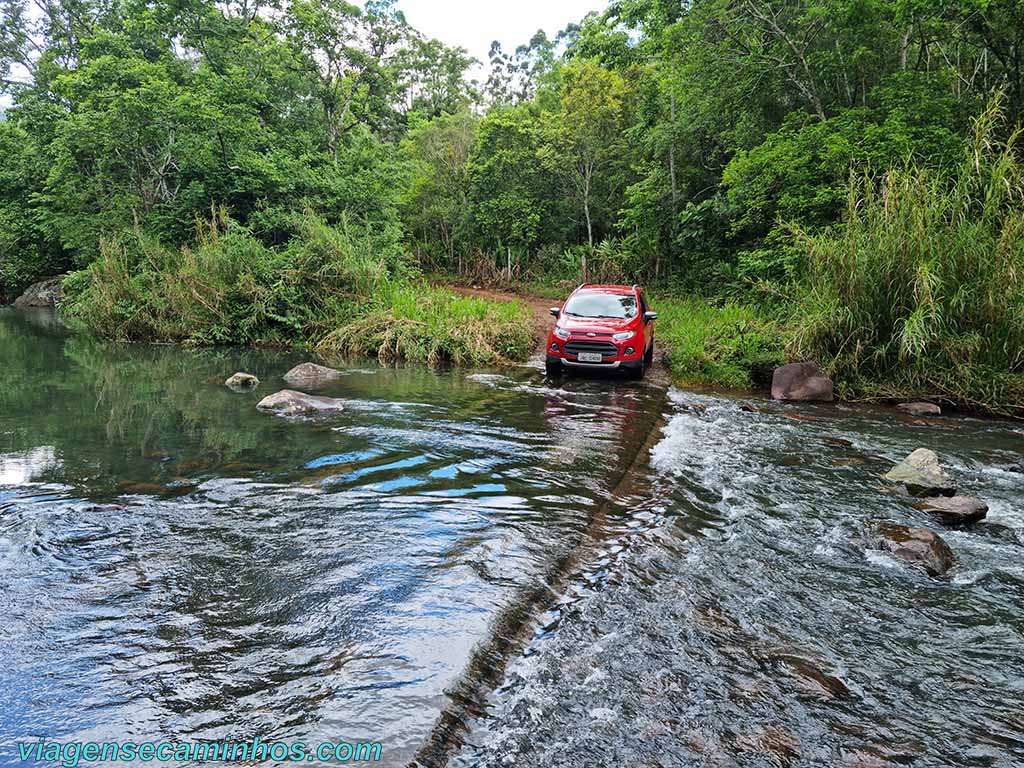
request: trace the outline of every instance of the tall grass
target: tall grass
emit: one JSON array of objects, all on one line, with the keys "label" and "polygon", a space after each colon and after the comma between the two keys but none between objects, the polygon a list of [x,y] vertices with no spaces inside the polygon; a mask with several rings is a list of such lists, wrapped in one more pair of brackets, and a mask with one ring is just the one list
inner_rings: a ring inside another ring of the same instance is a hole
[{"label": "tall grass", "polygon": [[197,344],[273,344],[317,347],[323,354],[372,355],[383,360],[409,359],[427,362],[488,363],[527,358],[532,342],[531,323],[526,309],[516,304],[463,299],[448,291],[427,287],[406,272],[404,255],[394,242],[359,227],[332,227],[311,214],[300,220],[295,237],[281,248],[270,248],[220,211],[199,225],[194,246],[172,250],[136,231],[103,245],[97,262],[65,279],[65,313],[101,336],[121,340],[170,341]]},{"label": "tall grass", "polygon": [[449,290],[420,283],[390,283],[383,286],[360,316],[340,325],[317,345],[317,351],[326,356],[373,356],[384,362],[402,359],[429,363],[452,362],[457,364],[484,365],[526,359],[533,347],[534,341],[529,310],[518,302],[490,302],[482,299],[458,296]]},{"label": "tall grass", "polygon": [[771,318],[754,306],[728,303],[717,306],[700,297],[672,298],[655,296],[651,304],[659,313],[656,335],[667,348],[666,362],[676,379],[683,384],[721,386],[732,389],[748,389],[769,384],[774,367],[784,362],[784,340],[779,325]]},{"label": "tall grass", "polygon": [[818,359],[836,376],[845,397],[937,397],[998,413],[1024,415],[1024,171],[1019,154],[1019,130],[1001,140],[996,136],[1005,129],[997,101],[976,120],[972,146],[960,167],[945,175],[909,165],[891,170],[880,178],[864,173],[850,179],[846,224],[836,231],[813,237],[797,236],[808,262],[803,291],[795,307],[790,353],[793,357]]},{"label": "tall grass", "polygon": [[195,245],[173,250],[137,230],[102,245],[99,258],[86,269],[65,279],[66,312],[103,336],[122,340],[177,341],[205,344],[290,343],[331,327],[333,319],[366,296],[391,269],[395,257],[385,248],[379,251],[364,232],[343,226],[334,229],[310,214],[300,222],[297,236],[281,249],[269,248],[219,210],[208,221],[198,222]]}]

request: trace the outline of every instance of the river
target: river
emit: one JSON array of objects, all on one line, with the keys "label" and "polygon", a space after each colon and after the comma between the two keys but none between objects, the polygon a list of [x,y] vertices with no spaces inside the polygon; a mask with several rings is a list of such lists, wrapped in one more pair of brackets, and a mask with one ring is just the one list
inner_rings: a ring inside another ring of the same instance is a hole
[{"label": "river", "polygon": [[[285,419],[256,411],[257,399],[285,386],[279,377],[301,358],[282,352],[107,344],[65,331],[51,316],[0,309],[0,762],[19,766],[16,744],[44,737],[65,741],[240,740],[381,742],[383,766],[851,765],[1008,766],[1024,761],[1024,430],[1016,423],[957,418],[921,423],[884,408],[759,404],[751,414],[735,398],[677,390],[655,376],[642,383],[571,378],[549,383],[537,363],[508,371],[442,371],[354,362],[318,393],[347,399],[345,411],[314,419]],[[989,518],[969,530],[947,531],[883,489],[879,474],[916,447],[935,448],[966,491],[989,502]],[[863,547],[866,530],[883,519],[941,529],[958,559],[951,576],[940,579]],[[238,369],[255,373],[263,382],[254,394],[231,393],[221,382]]]}]

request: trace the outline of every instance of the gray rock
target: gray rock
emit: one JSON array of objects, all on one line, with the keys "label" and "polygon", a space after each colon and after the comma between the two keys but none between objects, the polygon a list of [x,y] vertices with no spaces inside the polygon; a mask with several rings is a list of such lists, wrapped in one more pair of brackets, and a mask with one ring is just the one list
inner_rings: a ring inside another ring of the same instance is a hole
[{"label": "gray rock", "polygon": [[937,534],[925,528],[916,528],[894,523],[883,523],[877,528],[878,538],[875,543],[877,548],[888,552],[897,558],[906,562],[922,566],[932,576],[943,576],[955,565],[955,558],[948,544]]},{"label": "gray rock", "polygon": [[61,277],[53,277],[33,284],[26,289],[23,294],[14,300],[14,305],[21,308],[36,307],[55,307],[61,298]]},{"label": "gray rock", "polygon": [[284,375],[284,381],[295,386],[314,386],[342,377],[341,371],[312,363],[306,362],[296,366]]},{"label": "gray rock", "polygon": [[974,523],[985,518],[988,511],[988,505],[976,498],[961,496],[956,496],[948,498],[940,497],[921,502],[915,505],[915,508],[935,515],[945,524],[953,526]]},{"label": "gray rock", "polygon": [[956,489],[955,484],[942,468],[935,453],[927,449],[917,449],[899,464],[883,476],[885,479],[904,486],[909,494],[920,497],[943,496],[954,496]]},{"label": "gray rock", "polygon": [[247,391],[257,388],[260,382],[258,378],[251,374],[243,372],[238,372],[229,377],[225,382],[225,386],[235,391]]},{"label": "gray rock", "polygon": [[257,408],[261,410],[288,416],[309,414],[332,411],[338,411],[344,409],[344,401],[340,399],[310,395],[292,390],[283,390],[266,397],[257,404]]},{"label": "gray rock", "polygon": [[897,405],[897,409],[914,416],[938,416],[942,415],[942,411],[941,407],[935,404],[923,402],[910,402]]},{"label": "gray rock", "polygon": [[829,402],[834,399],[834,388],[832,380],[822,376],[819,366],[813,362],[788,364],[774,369],[771,393],[773,399],[787,401],[822,401]]}]

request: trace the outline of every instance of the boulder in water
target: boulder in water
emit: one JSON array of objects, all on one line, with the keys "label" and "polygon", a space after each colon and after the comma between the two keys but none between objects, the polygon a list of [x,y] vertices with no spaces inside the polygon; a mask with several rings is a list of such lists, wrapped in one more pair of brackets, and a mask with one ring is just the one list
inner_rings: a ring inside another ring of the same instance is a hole
[{"label": "boulder in water", "polygon": [[937,516],[944,524],[952,526],[974,523],[985,518],[988,511],[988,505],[976,498],[961,496],[946,497],[933,498],[916,504],[915,508]]},{"label": "boulder in water", "polygon": [[902,403],[896,406],[897,409],[916,417],[935,416],[942,416],[942,411],[941,407],[933,403],[921,402],[909,402],[907,403]]},{"label": "boulder in water", "polygon": [[251,374],[243,372],[237,372],[225,381],[225,386],[235,391],[247,391],[257,388],[260,382],[258,378]]},{"label": "boulder in water", "polygon": [[894,523],[883,523],[877,529],[878,537],[876,547],[891,554],[895,557],[906,562],[921,565],[931,576],[943,576],[955,565],[955,558],[948,544],[937,534],[925,528],[916,528]]},{"label": "boulder in water", "polygon": [[306,362],[296,366],[286,373],[283,378],[287,382],[296,386],[314,386],[342,377],[341,371],[312,363]]},{"label": "boulder in water", "polygon": [[909,494],[920,497],[943,496],[954,496],[956,489],[955,484],[942,468],[935,453],[927,449],[918,449],[883,476],[888,481],[903,485]]},{"label": "boulder in water", "polygon": [[834,389],[832,380],[821,375],[820,367],[815,362],[805,362],[786,365],[774,369],[771,393],[773,399],[787,401],[822,401],[829,402],[834,399]]},{"label": "boulder in water", "polygon": [[54,308],[61,298],[61,277],[54,277],[32,284],[14,301],[14,305],[21,308],[47,307]]},{"label": "boulder in water", "polygon": [[310,395],[292,390],[283,390],[266,397],[257,404],[258,409],[287,416],[302,415],[331,411],[338,411],[344,409],[344,401],[340,399]]}]

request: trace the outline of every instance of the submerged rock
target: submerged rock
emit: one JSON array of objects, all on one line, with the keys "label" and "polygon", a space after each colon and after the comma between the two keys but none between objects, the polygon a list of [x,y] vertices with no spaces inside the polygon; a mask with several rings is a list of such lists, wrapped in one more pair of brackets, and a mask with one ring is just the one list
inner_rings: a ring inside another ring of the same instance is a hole
[{"label": "submerged rock", "polygon": [[301,386],[316,385],[342,377],[341,372],[335,369],[307,362],[297,365],[284,375],[284,380],[292,385]]},{"label": "submerged rock", "polygon": [[21,308],[36,307],[54,307],[61,298],[61,277],[54,277],[32,284],[14,301],[14,305]]},{"label": "submerged rock", "polygon": [[258,378],[251,374],[243,372],[237,372],[230,377],[224,382],[227,387],[236,391],[246,391],[254,389],[258,386],[260,382]]},{"label": "submerged rock", "polygon": [[810,658],[794,654],[782,653],[774,657],[783,663],[794,677],[799,680],[804,691],[810,695],[823,700],[827,700],[851,695],[850,689],[842,679],[823,670],[826,665],[823,660]]},{"label": "submerged rock", "polygon": [[774,369],[771,393],[773,399],[788,401],[832,401],[834,397],[834,389],[832,380],[822,376],[819,366],[814,361],[787,365]]},{"label": "submerged rock", "polygon": [[941,496],[954,496],[956,489],[955,484],[942,468],[935,453],[927,449],[918,449],[884,475],[885,479],[904,486],[909,494],[920,497]]},{"label": "submerged rock", "polygon": [[985,519],[989,506],[977,498],[961,496],[954,496],[948,498],[940,497],[921,502],[915,505],[916,509],[930,513],[938,517],[944,524],[953,526],[973,523]]},{"label": "submerged rock", "polygon": [[895,557],[908,563],[920,565],[932,576],[943,576],[955,565],[955,558],[948,544],[937,534],[925,528],[916,528],[894,523],[882,523],[877,530],[878,537],[875,543],[876,548],[890,553]]},{"label": "submerged rock", "polygon": [[941,407],[933,403],[921,402],[910,402],[908,403],[902,403],[896,406],[897,409],[914,416],[938,416],[942,415],[942,411]]},{"label": "submerged rock", "polygon": [[344,409],[344,401],[340,399],[311,395],[291,390],[282,390],[263,399],[257,405],[258,409],[285,415],[301,415],[329,411],[336,411]]}]

